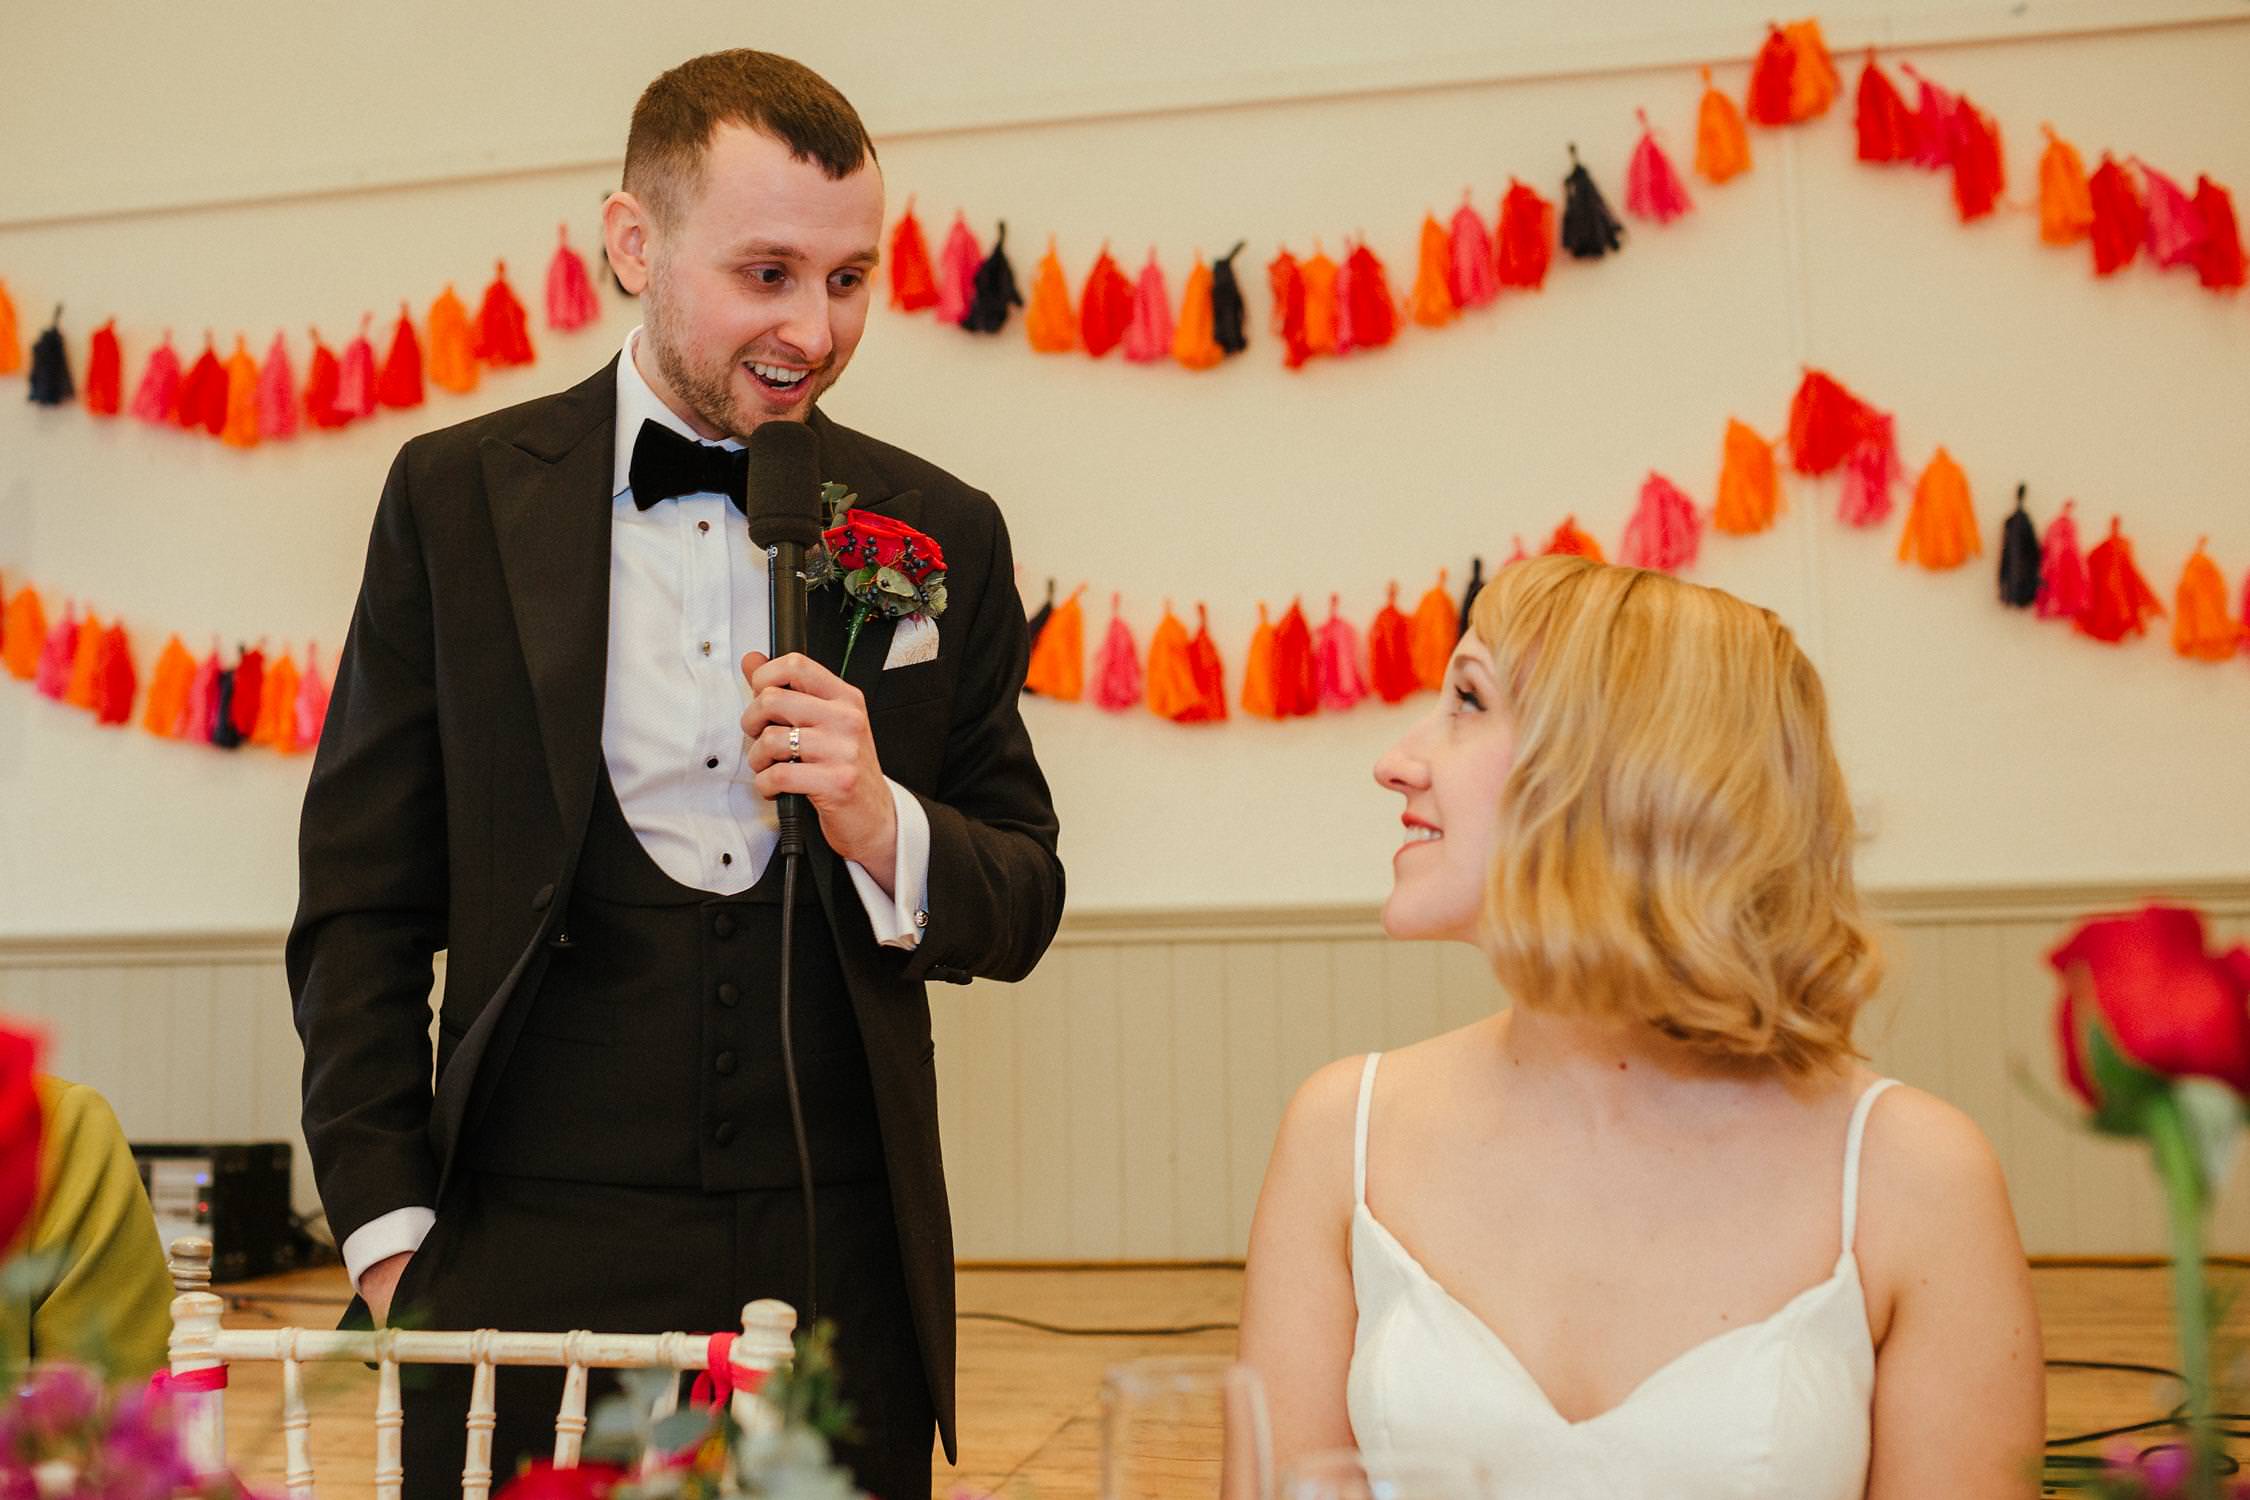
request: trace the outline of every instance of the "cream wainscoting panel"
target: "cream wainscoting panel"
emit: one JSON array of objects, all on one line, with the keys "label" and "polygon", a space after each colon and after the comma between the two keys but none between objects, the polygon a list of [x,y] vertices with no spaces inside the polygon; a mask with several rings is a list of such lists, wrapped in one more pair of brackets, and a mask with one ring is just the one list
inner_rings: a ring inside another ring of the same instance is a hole
[{"label": "cream wainscoting panel", "polygon": [[[1024,984],[933,987],[941,1110],[960,1256],[973,1260],[1212,1260],[1241,1256],[1273,1132],[1297,1083],[1328,1059],[1414,1041],[1488,1013],[1503,997],[1470,949],[1387,942],[1364,909],[1272,912],[1101,914],[1072,919],[1038,972]],[[2042,955],[2079,912],[2131,904],[2139,889],[2094,888],[1893,892],[1879,898],[1893,970],[1860,1035],[1877,1068],[1956,1102],[1988,1132],[2005,1166],[2028,1249],[2038,1256],[2161,1254],[2161,1213],[2148,1170],[2131,1146],[2089,1139],[2052,1108],[2052,983]],[[276,934],[218,937],[0,940],[0,1012],[46,1028],[51,1070],[101,1088],[135,1140],[287,1138],[298,1144],[297,1201],[316,1203],[297,1128],[300,1065]],[[2228,942],[2250,936],[2250,881],[2173,885],[2172,894],[2205,906]],[[2250,1252],[2250,1171],[2237,1164],[2212,1235],[2214,1249]]]}]

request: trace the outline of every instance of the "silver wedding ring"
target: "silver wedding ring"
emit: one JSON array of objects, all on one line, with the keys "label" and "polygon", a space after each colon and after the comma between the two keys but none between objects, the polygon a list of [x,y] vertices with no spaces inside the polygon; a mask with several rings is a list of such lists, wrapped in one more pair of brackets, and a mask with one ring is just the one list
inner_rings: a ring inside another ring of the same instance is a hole
[{"label": "silver wedding ring", "polygon": [[800,729],[794,726],[789,729],[787,740],[790,761],[794,763],[801,761],[800,744]]}]

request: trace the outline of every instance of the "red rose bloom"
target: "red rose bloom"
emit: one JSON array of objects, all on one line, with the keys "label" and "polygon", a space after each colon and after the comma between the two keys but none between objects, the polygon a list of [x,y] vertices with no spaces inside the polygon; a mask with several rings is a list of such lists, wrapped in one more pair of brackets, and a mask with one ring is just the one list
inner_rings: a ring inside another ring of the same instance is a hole
[{"label": "red rose bloom", "polygon": [[2202,915],[2190,909],[2152,906],[2136,914],[2095,919],[2084,924],[2050,955],[2049,962],[2065,979],[2056,1014],[2063,1068],[2069,1084],[2092,1109],[2103,1106],[2087,1055],[2087,1027],[2098,1024],[2126,1062],[2163,1078],[2198,1076],[2219,1080],[2238,1092],[2250,1096],[2250,952],[2239,945],[2223,953],[2207,953]]},{"label": "red rose bloom", "polygon": [[534,1460],[499,1492],[497,1500],[604,1500],[624,1476],[624,1470],[609,1464],[585,1464],[569,1469],[558,1468],[549,1460]]},{"label": "red rose bloom", "polygon": [[[918,586],[933,573],[944,570],[942,550],[933,538],[906,524],[865,510],[853,509],[847,512],[843,523],[824,533],[823,539],[838,567],[848,572],[868,566],[899,568]],[[911,549],[911,565],[901,566]]]}]

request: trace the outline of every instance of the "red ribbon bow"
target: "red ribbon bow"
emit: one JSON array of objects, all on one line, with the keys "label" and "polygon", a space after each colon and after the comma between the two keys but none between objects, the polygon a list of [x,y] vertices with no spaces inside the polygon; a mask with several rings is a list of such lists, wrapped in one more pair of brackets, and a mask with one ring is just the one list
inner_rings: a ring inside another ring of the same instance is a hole
[{"label": "red ribbon bow", "polygon": [[718,1333],[710,1336],[707,1346],[706,1369],[696,1377],[690,1393],[690,1405],[706,1408],[714,1407],[731,1397],[737,1389],[754,1394],[762,1388],[765,1372],[739,1369],[733,1364],[731,1356],[736,1334]]}]

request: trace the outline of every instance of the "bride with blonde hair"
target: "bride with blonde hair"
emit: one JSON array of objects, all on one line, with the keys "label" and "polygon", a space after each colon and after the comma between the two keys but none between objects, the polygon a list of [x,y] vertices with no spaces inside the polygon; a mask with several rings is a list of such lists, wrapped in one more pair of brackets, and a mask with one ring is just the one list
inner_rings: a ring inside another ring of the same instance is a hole
[{"label": "bride with blonde hair", "polygon": [[1497,1500],[1829,1500],[2033,1496],[2043,1429],[2042,1347],[2026,1264],[1997,1161],[1977,1126],[1950,1104],[1871,1074],[1853,1047],[1853,1022],[1878,985],[1880,961],[1852,879],[1853,820],[1818,676],[1778,617],[1716,590],[1560,555],[1511,564],[1479,595],[1437,708],[1380,758],[1375,779],[1402,799],[1405,831],[1382,921],[1389,936],[1477,944],[1513,1003],[1483,1021],[1398,1051],[1331,1063],[1302,1086],[1281,1127],[1256,1213],[1247,1267],[1240,1350],[1268,1386],[1277,1461],[1328,1447],[1458,1452],[1484,1465]]}]

